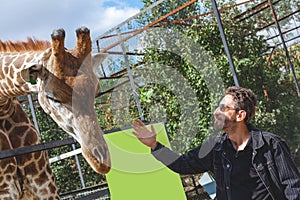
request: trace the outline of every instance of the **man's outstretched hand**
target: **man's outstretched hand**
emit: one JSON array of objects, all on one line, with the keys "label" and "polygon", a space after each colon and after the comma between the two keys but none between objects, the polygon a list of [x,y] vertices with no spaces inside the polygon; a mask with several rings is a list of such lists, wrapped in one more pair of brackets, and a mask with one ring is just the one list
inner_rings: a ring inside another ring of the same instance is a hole
[{"label": "man's outstretched hand", "polygon": [[144,123],[139,119],[138,119],[134,121],[133,120],[132,127],[134,129],[133,134],[144,144],[149,147],[151,147],[151,149],[155,149],[156,145],[157,147],[156,133],[153,125],[151,125],[151,131],[147,129]]}]

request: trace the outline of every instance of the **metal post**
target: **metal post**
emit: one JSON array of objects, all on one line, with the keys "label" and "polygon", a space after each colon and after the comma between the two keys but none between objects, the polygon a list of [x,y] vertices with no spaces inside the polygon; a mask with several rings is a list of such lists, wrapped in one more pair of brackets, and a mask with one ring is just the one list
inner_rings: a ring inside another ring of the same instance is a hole
[{"label": "metal post", "polygon": [[298,97],[300,97],[300,89],[298,80],[296,76],[296,75],[292,62],[291,63],[289,52],[285,43],[284,38],[282,33],[281,28],[278,22],[276,13],[275,12],[272,1],[270,0],[268,0],[272,13],[273,17],[277,27],[281,40],[288,62],[293,78],[294,79],[297,91]]},{"label": "metal post", "polygon": [[232,59],[228,46],[222,23],[218,9],[218,8],[217,4],[215,0],[212,0],[212,4],[215,16],[216,16],[217,21],[220,33],[225,50],[228,60],[231,70],[233,76],[234,82],[236,86],[239,86],[238,78],[237,77],[235,67],[233,62]]},{"label": "metal post", "polygon": [[[99,40],[96,40],[97,52],[99,53],[101,49],[100,47]],[[101,69],[104,77],[107,77],[103,66],[103,63],[101,63]]]},{"label": "metal post", "polygon": [[115,30],[117,30],[118,35],[120,42],[121,40],[120,44],[122,49],[123,56],[125,61],[125,63],[127,70],[130,82],[134,97],[135,101],[137,105],[139,115],[141,120],[144,121],[144,118],[142,112],[140,101],[138,97],[136,88],[134,83],[134,79],[132,73],[129,62],[128,57],[126,53],[126,49],[124,44],[124,40],[123,42],[122,39],[120,28],[119,27]]},{"label": "metal post", "polygon": [[39,136],[41,139],[41,137],[38,124],[36,115],[32,99],[31,95],[30,94],[28,95],[27,96],[29,103],[30,108],[33,120],[34,125],[36,130],[37,130]]},{"label": "metal post", "polygon": [[[78,157],[78,156],[76,153],[75,158],[76,162],[79,173],[80,178],[83,190],[86,186],[85,185],[85,184],[81,168]],[[72,144],[72,149],[75,150],[76,150],[75,144]]]},{"label": "metal post", "polygon": [[100,52],[100,49],[99,40],[96,40],[97,52]]}]

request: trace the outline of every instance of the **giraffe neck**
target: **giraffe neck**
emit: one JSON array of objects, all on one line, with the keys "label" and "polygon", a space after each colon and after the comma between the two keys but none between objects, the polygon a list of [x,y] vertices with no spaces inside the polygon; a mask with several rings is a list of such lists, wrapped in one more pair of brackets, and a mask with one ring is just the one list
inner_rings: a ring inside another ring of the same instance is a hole
[{"label": "giraffe neck", "polygon": [[[49,164],[46,152],[35,152],[33,153],[11,158],[0,160],[0,174],[1,178],[0,185],[1,190],[0,195],[0,199],[59,199],[58,188],[55,183],[55,179]],[[29,118],[16,98],[9,98],[4,106],[8,106],[9,108],[4,116],[0,110],[0,151],[10,149],[14,149],[20,147],[32,145],[39,143],[40,141],[38,133],[35,129]],[[7,170],[8,166],[10,166],[9,170]]]},{"label": "giraffe neck", "polygon": [[10,118],[10,117],[14,112],[14,108],[13,103],[14,99],[12,98],[0,98],[0,120]]},{"label": "giraffe neck", "polygon": [[38,88],[37,84],[32,84],[30,81],[30,71],[36,67],[40,66],[42,58],[44,52],[40,51],[34,52],[10,53],[0,53],[0,63],[2,63],[0,66],[0,105],[7,98],[21,96],[28,94],[37,92]]}]

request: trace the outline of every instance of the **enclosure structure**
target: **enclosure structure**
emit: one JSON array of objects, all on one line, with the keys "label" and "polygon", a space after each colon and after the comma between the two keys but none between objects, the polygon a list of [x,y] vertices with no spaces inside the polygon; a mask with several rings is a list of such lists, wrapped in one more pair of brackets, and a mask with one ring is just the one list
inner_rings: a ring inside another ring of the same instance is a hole
[{"label": "enclosure structure", "polygon": [[[227,29],[222,24],[223,13],[232,9],[240,8],[240,13],[236,14],[233,20],[238,24],[246,21],[251,18],[253,19],[261,17],[268,12],[270,17],[262,24],[258,24],[247,34],[258,34],[263,36],[268,43],[268,50],[264,53],[268,58],[267,67],[269,66],[276,51],[281,48],[285,51],[285,57],[287,65],[293,78],[295,90],[299,95],[299,86],[297,77],[293,62],[291,61],[289,49],[298,44],[300,39],[299,20],[297,14],[299,14],[299,7],[294,6],[294,10],[289,10],[278,17],[278,10],[283,2],[282,0],[273,1],[269,0],[263,1],[243,1],[233,5],[223,7],[218,6],[218,10],[214,9],[213,4],[220,5],[221,1],[212,1],[212,5],[211,10],[207,10],[201,9],[201,1],[194,0],[188,1],[181,5],[174,5],[172,11],[160,16],[153,16],[152,14],[154,9],[159,9],[162,4],[167,1],[161,0],[154,3],[137,14],[101,35],[94,39],[94,52],[101,52],[108,53],[109,57],[100,67],[98,71],[101,82],[101,91],[96,99],[96,105],[99,109],[99,114],[109,122],[114,119],[117,121],[109,123],[106,129],[121,128],[129,125],[131,119],[130,112],[134,109],[138,111],[135,117],[139,117],[143,119],[145,114],[141,105],[138,89],[140,86],[144,86],[145,83],[136,81],[136,77],[132,70],[143,66],[143,59],[145,55],[145,47],[150,47],[142,43],[146,32],[156,29],[172,29],[172,27],[180,27],[183,29],[187,29],[191,28],[192,24],[204,17],[213,19],[218,19],[218,14],[220,15],[217,33],[220,31],[223,38],[223,47],[227,52],[228,61],[233,73],[232,77],[235,77],[234,73],[235,67],[233,63],[230,63],[230,58],[232,53],[227,46],[232,42],[226,33],[222,34],[222,30]],[[172,16],[179,15],[190,7],[195,5],[199,8],[196,13],[190,13],[183,15],[181,19]],[[149,22],[143,20],[143,16],[152,16]],[[68,140],[66,144],[73,144],[73,140]],[[125,96],[119,96],[119,91]],[[117,120],[121,116],[123,120]],[[292,54],[294,57],[299,55]],[[240,78],[236,76],[237,81]],[[284,27],[281,23],[285,23]]]},{"label": "enclosure structure", "polygon": [[[172,29],[172,27],[181,27],[188,30],[194,22],[203,18],[216,18],[219,23],[219,29],[230,67],[235,84],[238,85],[238,78],[235,72],[235,67],[231,59],[231,53],[228,48],[228,44],[232,42],[224,32],[224,28],[222,24],[222,12],[238,8],[240,12],[231,20],[237,24],[247,21],[250,17],[251,19],[260,18],[264,15],[269,15],[264,24],[256,24],[251,31],[244,36],[251,34],[256,34],[261,35],[268,44],[268,51],[264,53],[268,58],[267,66],[262,67],[268,67],[276,50],[281,49],[285,51],[286,61],[286,66],[289,67],[294,83],[295,90],[300,96],[300,90],[298,80],[295,69],[290,57],[289,48],[299,43],[300,39],[300,33],[299,8],[294,1],[295,6],[289,10],[282,12],[278,15],[284,1],[280,0],[274,1],[268,0],[256,1],[252,0],[244,1],[239,1],[235,4],[230,6],[218,7],[222,2],[211,0],[211,10],[207,10],[201,9],[201,1],[194,0],[188,1],[184,4],[174,7],[172,11],[162,16],[156,17],[151,14],[154,8],[158,9],[165,1],[161,0],[154,3],[137,14],[95,38],[94,43],[94,51],[109,53],[109,59],[101,67],[100,78],[102,82],[106,81],[111,83],[104,84],[100,95],[111,93],[124,84],[130,82],[133,90],[133,94],[136,94],[137,81],[134,85],[131,76],[131,70],[143,65],[143,57],[145,52],[142,46],[143,34],[149,30],[163,28]],[[182,12],[195,5],[200,9],[195,13],[189,14],[181,19],[174,19],[173,16]],[[142,116],[139,105],[139,101],[135,95],[136,104],[141,118]],[[151,21],[147,22],[143,21],[143,16],[152,16]],[[109,104],[102,102],[104,107]],[[300,56],[297,54],[292,57]]]}]

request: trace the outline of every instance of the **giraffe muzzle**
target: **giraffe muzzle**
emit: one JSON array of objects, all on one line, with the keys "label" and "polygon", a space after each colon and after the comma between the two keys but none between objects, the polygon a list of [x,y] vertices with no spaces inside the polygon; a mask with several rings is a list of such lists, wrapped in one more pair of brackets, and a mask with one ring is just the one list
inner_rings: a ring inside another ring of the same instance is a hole
[{"label": "giraffe muzzle", "polygon": [[[95,171],[100,174],[106,174],[110,171],[111,167],[110,155],[107,155],[108,151],[105,151],[100,154],[99,153],[96,149],[93,153],[89,150],[83,146],[82,147],[82,153],[86,160],[90,165],[93,169]],[[96,159],[95,154],[97,154],[97,158]]]}]

